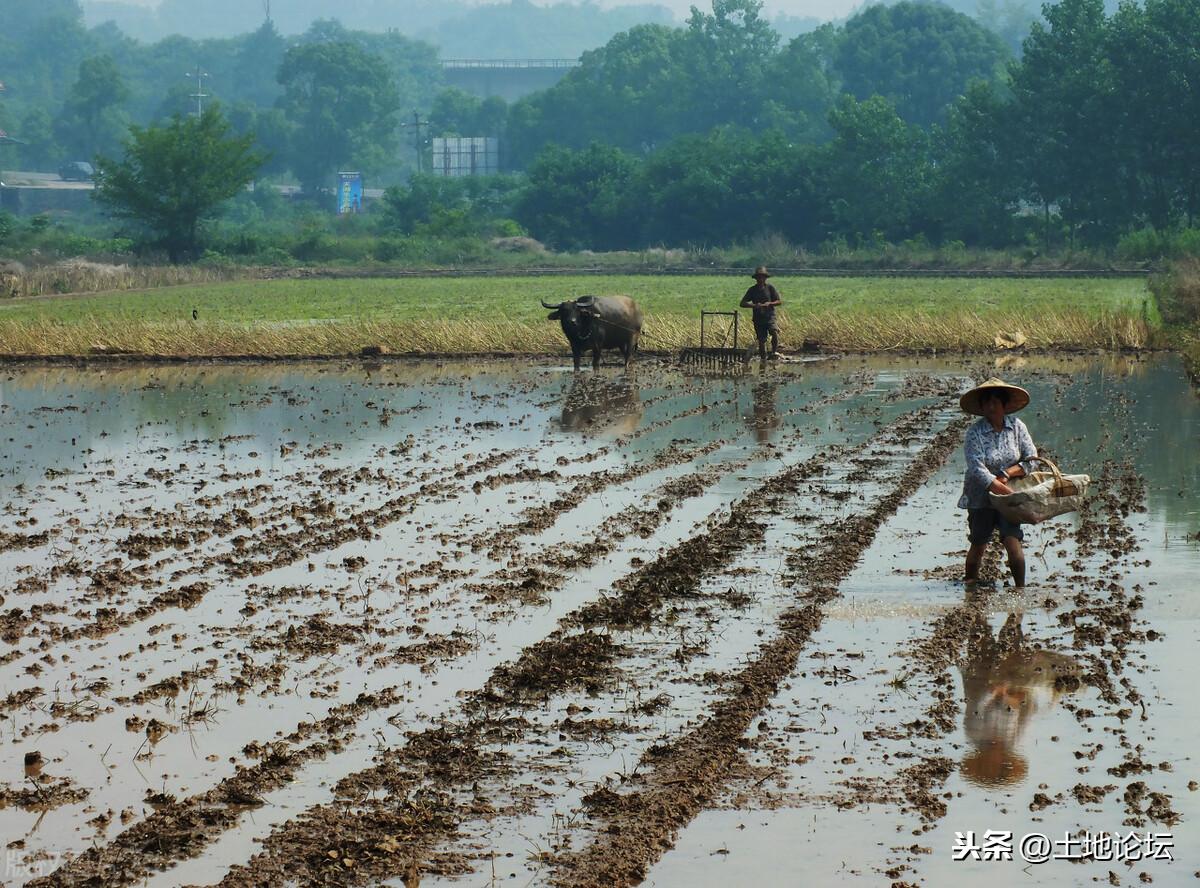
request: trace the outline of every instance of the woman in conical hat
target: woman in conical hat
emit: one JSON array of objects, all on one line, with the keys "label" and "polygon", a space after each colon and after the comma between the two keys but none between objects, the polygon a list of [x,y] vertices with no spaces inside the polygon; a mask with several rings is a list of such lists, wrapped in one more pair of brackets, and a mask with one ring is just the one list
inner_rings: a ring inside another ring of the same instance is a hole
[{"label": "woman in conical hat", "polygon": [[968,511],[968,536],[970,544],[966,558],[965,574],[967,583],[976,583],[984,552],[994,533],[998,532],[1006,551],[1015,586],[1022,587],[1025,581],[1025,563],[1022,545],[1023,535],[1020,525],[1011,523],[990,506],[988,492],[1005,495],[1013,493],[1007,482],[1025,475],[1030,461],[1036,459],[1038,452],[1024,423],[1012,415],[1029,404],[1030,396],[1026,390],[994,377],[962,394],[959,404],[965,412],[982,417],[968,429],[964,448],[966,463],[963,491],[958,506]]}]

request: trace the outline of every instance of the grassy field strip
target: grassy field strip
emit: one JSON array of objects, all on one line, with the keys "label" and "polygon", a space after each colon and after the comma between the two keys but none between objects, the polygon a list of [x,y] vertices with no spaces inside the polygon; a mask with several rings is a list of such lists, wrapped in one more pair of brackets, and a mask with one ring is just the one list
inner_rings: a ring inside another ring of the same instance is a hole
[{"label": "grassy field strip", "polygon": [[[230,324],[213,322],[135,323],[92,319],[76,322],[0,320],[0,354],[14,356],[96,355],[113,354],[213,358],[230,356],[307,357],[358,355],[363,349],[380,348],[384,353],[402,355],[465,353],[570,354],[561,331],[551,324],[501,320],[411,321],[276,321],[253,324]],[[1144,348],[1153,344],[1153,329],[1134,313],[1095,315],[1065,311],[1044,314],[1034,322],[1019,313],[983,315],[973,312],[949,312],[938,316],[882,310],[854,316],[832,311],[819,314],[791,315],[780,320],[781,336],[785,350],[811,338],[827,348],[856,351],[907,349],[994,350],[997,334],[1024,334],[1026,348]],[[690,318],[648,316],[641,347],[648,352],[672,351],[699,344],[698,323]]]},{"label": "grassy field strip", "polygon": [[[672,350],[699,343],[699,310],[734,310],[749,279],[710,277],[575,276],[558,278],[510,278],[241,281],[55,299],[12,299],[0,303],[0,355],[80,355],[106,353],[215,357],[233,355],[347,355],[374,346],[392,353],[514,352],[539,353],[566,351],[559,325],[547,321],[539,300],[555,302],[589,293],[625,293],[636,297],[647,315],[642,346],[647,350]],[[1144,281],[1136,279],[776,278],[785,300],[780,323],[785,343],[794,346],[807,337],[836,348],[863,351],[900,348],[993,349],[997,334],[1023,334],[1029,347],[1139,348],[1148,345],[1160,320]],[[743,312],[742,342],[749,340],[749,313]]]},{"label": "grassy field strip", "polygon": [[[161,321],[190,319],[194,308],[202,319],[234,322],[331,318],[348,315],[366,319],[503,318],[532,321],[546,318],[539,301],[557,302],[587,294],[624,294],[635,298],[648,314],[678,314],[697,318],[699,309],[733,310],[752,281],[749,277],[592,275],[555,277],[419,278],[339,280],[334,279],[209,281],[179,286],[41,298],[0,299],[3,315],[12,319],[78,321],[86,318]],[[781,292],[786,313],[834,309],[853,312],[889,308],[902,311],[940,312],[950,305],[982,311],[1025,312],[1030,316],[1057,307],[1092,314],[1117,310],[1140,312],[1149,292],[1142,278],[1049,278],[1043,279],[830,277],[776,278],[771,281]]]}]

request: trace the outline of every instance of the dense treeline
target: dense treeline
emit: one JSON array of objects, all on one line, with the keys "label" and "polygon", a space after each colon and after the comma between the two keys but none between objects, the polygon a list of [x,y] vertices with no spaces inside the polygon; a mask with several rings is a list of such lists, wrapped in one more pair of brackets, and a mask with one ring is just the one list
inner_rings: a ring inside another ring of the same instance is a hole
[{"label": "dense treeline", "polygon": [[871,6],[840,29],[826,26],[781,45],[778,35],[761,16],[758,0],[713,0],[711,14],[694,9],[685,29],[638,26],[582,57],[581,65],[555,87],[517,102],[511,111],[507,136],[513,162],[522,167],[548,142],[579,149],[595,139],[632,152],[650,152],[682,133],[706,133],[719,125],[778,130],[795,139],[814,143],[830,137],[828,117],[839,93],[849,93],[861,99],[880,94],[892,100],[906,120],[924,125],[943,119],[947,107],[973,79],[998,77],[1010,55],[1000,39],[966,16],[939,4],[902,2],[893,6]]},{"label": "dense treeline", "polygon": [[[130,123],[143,126],[194,110],[197,90],[220,101],[238,131],[257,133],[261,148],[274,159],[266,174],[290,172],[304,184],[313,185],[311,135],[302,132],[314,119],[292,100],[300,73],[284,56],[314,44],[352,44],[381,64],[338,56],[348,66],[340,77],[312,51],[305,58],[326,73],[324,82],[311,85],[343,101],[352,87],[370,108],[390,101],[395,110],[373,128],[375,138],[352,138],[352,150],[337,160],[365,170],[376,184],[401,180],[415,164],[410,138],[399,139],[399,111],[427,113],[433,126],[424,134],[505,135],[509,167],[522,170],[548,142],[580,149],[596,139],[642,154],[683,133],[706,133],[718,125],[777,129],[806,142],[829,138],[828,113],[842,90],[864,99],[876,93],[892,98],[905,118],[923,124],[942,119],[945,107],[972,77],[994,77],[1008,55],[999,39],[967,17],[938,4],[872,6],[840,29],[828,25],[782,44],[780,35],[752,0],[715,0],[711,14],[694,11],[685,27],[639,23],[583,56],[583,65],[556,88],[507,108],[498,98],[485,102],[445,89],[437,55],[494,55],[506,28],[517,28],[529,40],[528,55],[547,55],[552,33],[586,34],[593,44],[611,33],[594,18],[605,14],[608,29],[657,7],[535,6],[526,2],[484,5],[445,20],[461,42],[440,48],[393,31],[353,31],[334,19],[317,20],[297,37],[287,37],[272,18],[236,38],[191,39],[175,35],[150,44],[133,39],[110,23],[87,29],[77,0],[8,0],[0,9],[0,81],[8,85],[0,106],[0,125],[24,143],[0,161],[9,167],[53,171],[61,161],[115,153]],[[197,15],[221,18],[224,26],[262,11],[240,1],[206,5]],[[379,4],[349,5],[343,11],[352,21],[388,22],[367,14]],[[184,7],[167,0],[153,14],[173,22]],[[290,20],[320,5],[275,10]],[[413,20],[435,13],[435,3],[414,6]],[[200,84],[185,73],[200,68],[206,75]],[[384,68],[389,84],[371,73]]]},{"label": "dense treeline", "polygon": [[[22,142],[0,157],[0,167],[53,171],[64,160],[86,160],[118,152],[130,124],[146,126],[195,110],[197,89],[220,103],[238,131],[256,134],[261,149],[273,159],[264,174],[292,171],[302,183],[324,185],[338,163],[355,163],[378,180],[398,181],[413,162],[398,141],[396,126],[400,109],[429,108],[443,84],[436,48],[394,32],[373,33],[350,31],[334,20],[316,21],[300,37],[285,39],[269,19],[252,32],[236,38],[193,40],[176,36],[151,44],[138,43],[111,26],[86,29],[76,0],[6,0],[0,7],[0,81],[6,85],[0,99],[0,127]],[[337,129],[342,145],[319,153],[327,168],[313,174],[312,126],[327,134]],[[385,115],[383,122],[354,120],[364,113]],[[198,68],[206,74],[201,82],[188,74]]]},{"label": "dense treeline", "polygon": [[[1200,208],[1200,0],[1144,0],[1106,16],[1102,0],[1065,0],[1044,10],[1046,22],[1033,25],[1019,59],[1006,59],[996,39],[947,9],[910,3],[870,8],[836,33],[824,28],[775,51],[752,2],[715,0],[713,17],[695,13],[684,33],[635,29],[585,58],[584,65],[556,88],[517,104],[508,120],[515,150],[552,140],[560,144],[536,154],[517,216],[535,235],[559,246],[635,247],[658,241],[718,243],[772,231],[808,245],[835,238],[857,244],[915,238],[1001,246],[1031,241],[1108,246],[1133,229],[1191,227]],[[681,117],[652,115],[666,93],[697,107]],[[567,108],[591,109],[572,125]],[[707,67],[699,62],[707,57],[736,61]],[[653,122],[638,126],[642,109]],[[704,115],[721,108],[719,122]]]},{"label": "dense treeline", "polygon": [[[239,38],[141,44],[111,27],[85,29],[75,0],[11,0],[0,8],[0,77],[8,86],[0,105],[0,125],[25,143],[1,148],[22,165],[45,168],[63,157],[117,156],[129,127],[166,122],[191,109],[197,84],[183,75],[192,63],[204,67],[235,134],[253,135],[260,177],[287,176],[318,195],[339,167],[356,166],[375,184],[396,183],[376,218],[360,221],[398,244],[397,237],[479,237],[525,233],[564,250],[724,244],[777,234],[793,244],[837,249],[906,241],[1006,248],[1016,245],[1112,246],[1121,238],[1140,237],[1149,245],[1193,224],[1200,205],[1200,139],[1200,0],[1143,0],[1107,14],[1102,0],[1060,0],[1027,33],[1018,56],[976,21],[943,5],[921,2],[870,6],[840,27],[828,25],[785,41],[761,13],[760,0],[712,0],[711,13],[694,9],[684,27],[637,24],[591,52],[557,85],[511,105],[443,88],[435,47],[398,34],[350,31],[334,20],[317,21],[298,38],[285,38],[270,20]],[[403,108],[427,114],[422,134],[502,135],[512,176],[469,187],[408,179],[404,153],[415,133],[401,129]],[[298,223],[262,189],[238,211],[242,224]],[[258,235],[240,237],[250,254],[264,242]]]}]

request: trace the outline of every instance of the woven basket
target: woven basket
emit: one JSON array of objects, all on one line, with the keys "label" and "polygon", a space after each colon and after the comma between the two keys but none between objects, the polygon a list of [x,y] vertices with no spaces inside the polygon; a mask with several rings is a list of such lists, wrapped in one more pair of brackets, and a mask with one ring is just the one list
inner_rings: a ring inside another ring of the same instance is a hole
[{"label": "woven basket", "polygon": [[1036,471],[1009,482],[1009,486],[1014,492],[1009,495],[988,494],[990,505],[1012,523],[1036,524],[1056,516],[1079,510],[1090,482],[1090,476],[1083,474],[1064,475],[1053,462],[1043,457],[1038,457],[1038,461],[1050,468],[1050,472]]}]

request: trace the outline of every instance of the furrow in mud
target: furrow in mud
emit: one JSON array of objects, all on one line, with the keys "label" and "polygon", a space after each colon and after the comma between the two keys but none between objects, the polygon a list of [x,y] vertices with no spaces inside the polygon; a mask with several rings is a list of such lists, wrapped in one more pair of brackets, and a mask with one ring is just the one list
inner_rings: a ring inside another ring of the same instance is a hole
[{"label": "furrow in mud", "polygon": [[[352,703],[338,707],[319,722],[302,724],[281,743],[272,743],[246,750],[258,763],[240,769],[238,773],[202,794],[184,800],[148,791],[146,801],[155,811],[104,846],[94,846],[48,876],[28,883],[35,888],[72,885],[123,885],[142,879],[152,871],[199,853],[211,840],[213,835],[236,824],[248,810],[264,805],[261,796],[290,782],[306,763],[341,748],[352,735],[352,729],[362,711],[393,705],[401,699],[393,688],[376,695],[363,695]],[[305,740],[317,736],[315,741],[302,746]]]},{"label": "furrow in mud", "polygon": [[[869,824],[945,838],[950,812],[977,826],[991,799],[968,782],[970,693],[954,686],[966,652],[987,647],[997,662],[1021,652],[1007,623],[997,643],[985,596],[961,602],[945,546],[947,469],[925,482],[944,454],[962,444],[950,401],[980,366],[934,360],[920,368],[863,361],[861,372],[782,366],[736,380],[688,380],[661,368],[615,379],[546,372],[434,370],[434,404],[402,378],[385,394],[375,381],[343,386],[234,389],[225,425],[176,428],[174,404],[146,395],[148,421],[107,425],[111,440],[75,448],[79,418],[67,413],[44,426],[59,448],[48,460],[26,447],[28,486],[4,512],[0,637],[15,647],[0,658],[9,782],[0,781],[3,829],[28,833],[11,844],[19,882],[67,862],[39,884],[368,884],[476,878],[530,875],[537,884],[625,884],[649,872],[673,884],[708,859],[716,829],[746,819],[746,833],[726,833],[733,867],[773,828],[806,821]],[[1070,660],[1054,703],[1067,743],[1038,748],[1070,774],[1070,740],[1082,741],[1079,775],[1061,786],[1041,758],[1041,780],[1004,784],[995,807],[1067,812],[1071,799],[1144,826],[1190,820],[1188,757],[1156,746],[1163,700],[1178,702],[1144,616],[1171,598],[1135,586],[1162,578],[1129,558],[1146,529],[1128,516],[1146,494],[1126,465],[1108,465],[1077,533],[1034,534],[1051,577],[1044,596],[1019,597],[1044,668]],[[918,881],[927,851],[882,841],[857,870]],[[1086,403],[1074,378],[1036,379],[1035,411],[1054,388],[1056,418]],[[1069,463],[1096,444],[1119,454],[1121,444],[1081,411]],[[1191,476],[1180,460],[1151,487],[1153,519]],[[42,774],[20,781],[21,753],[45,753]],[[1137,388],[1106,378],[1091,386],[1107,399]],[[1170,526],[1170,545],[1193,546],[1194,527]],[[1121,427],[1154,428],[1145,410]],[[1178,656],[1188,641],[1179,635],[1160,649]],[[1186,497],[1171,517],[1195,515]]]},{"label": "furrow in mud", "polygon": [[[480,796],[480,811],[463,810],[463,798],[472,791],[479,795],[495,778],[514,770],[498,743],[510,748],[529,735],[532,725],[507,713],[541,701],[569,688],[600,689],[626,651],[598,630],[644,625],[667,601],[692,595],[702,579],[720,572],[736,554],[760,539],[763,527],[753,516],[777,508],[786,496],[827,467],[834,454],[827,450],[765,482],[769,495],[748,497],[734,506],[729,517],[711,524],[707,531],[684,541],[617,584],[617,594],[563,617],[560,629],[495,670],[483,688],[466,696],[462,709],[464,719],[408,735],[407,743],[380,752],[373,767],[341,779],[333,802],[311,809],[273,831],[264,841],[264,851],[245,865],[232,868],[221,884],[231,886],[279,883],[284,872],[303,881],[322,882],[335,877],[345,884],[362,884],[422,867],[420,846],[385,853],[388,835],[377,831],[380,802],[373,801],[376,792],[388,792],[393,803],[407,807],[410,800],[433,793],[445,803],[429,811],[455,830],[466,816],[495,816],[498,812]],[[900,420],[894,428],[856,446],[832,448],[840,456],[860,452],[885,440],[908,440],[937,413],[936,408],[926,408]],[[330,865],[345,854],[358,855],[350,872]],[[319,833],[321,848],[314,847],[314,822],[338,828]],[[427,839],[432,838],[429,823],[417,830]],[[509,806],[506,813],[516,816],[523,810]]]},{"label": "furrow in mud", "polygon": [[[279,510],[301,525],[297,531],[281,525],[259,527],[255,534],[232,539],[229,550],[204,555],[188,563],[188,568],[165,580],[154,575],[167,565],[125,564],[115,558],[90,568],[72,559],[52,565],[47,581],[54,582],[63,577],[89,581],[88,594],[109,601],[126,597],[130,588],[150,589],[171,582],[178,585],[125,612],[110,606],[98,608],[74,628],[44,623],[36,652],[42,657],[52,646],[85,638],[98,639],[169,609],[195,607],[211,587],[211,582],[200,580],[181,584],[182,575],[202,576],[219,567],[228,577],[241,578],[260,575],[275,568],[288,565],[356,539],[371,539],[377,531],[412,514],[416,509],[434,499],[462,496],[464,480],[516,458],[526,450],[502,451],[445,472],[442,480],[425,483],[415,491],[391,498],[376,508],[340,514],[336,503],[315,495],[305,508],[293,503]],[[8,611],[0,625],[6,642],[14,644],[42,617],[64,611],[60,606],[34,605],[26,612],[19,608]],[[187,536],[188,552],[216,533],[222,536],[236,527],[253,528],[266,520],[237,508],[231,518],[218,519],[211,530],[201,530]],[[119,547],[153,550],[147,536],[133,532],[117,543]],[[137,519],[124,515],[116,524],[133,527]],[[24,655],[16,649],[4,654],[6,662]],[[161,538],[154,537],[154,549]]]},{"label": "furrow in mud", "polygon": [[[203,794],[178,801],[172,800],[170,809],[136,825],[101,850],[55,873],[53,884],[74,884],[92,878],[96,872],[104,872],[113,883],[136,880],[169,862],[172,847],[178,852],[176,860],[200,853],[219,833],[235,826],[247,806],[234,806],[215,814],[210,811],[212,804],[230,793],[241,795],[248,778],[265,793],[286,783],[303,764],[326,757],[350,741],[354,722],[367,712],[394,705],[398,698],[374,695],[352,708],[355,718],[345,715],[335,722],[342,733],[331,739],[296,749],[292,739],[305,733],[303,724],[287,739],[271,744],[272,758],[247,778],[243,772],[222,781]],[[702,494],[704,472],[665,481],[656,502],[663,496]],[[385,665],[418,660],[432,642],[417,646],[423,648],[411,657],[405,656],[406,649],[385,656],[379,661]],[[615,546],[619,535],[581,555],[579,567],[598,559],[603,548]],[[139,851],[150,838],[166,831],[167,837],[156,846],[158,852],[143,860]],[[431,652],[436,655],[459,655],[464,647],[451,639]],[[456,752],[427,742],[423,747],[427,756],[437,754],[452,757]],[[641,520],[649,523],[664,516],[657,503]],[[239,687],[229,687],[241,693],[261,684],[261,677],[249,679]],[[304,649],[300,637],[308,623],[298,628],[294,625],[297,650]],[[634,519],[624,525],[628,534],[643,524]],[[635,518],[636,514],[615,517],[613,524]],[[170,838],[186,832],[186,840]],[[292,641],[280,642],[287,650]],[[738,463],[723,464],[730,469]]]},{"label": "furrow in mud", "polygon": [[802,590],[807,602],[784,611],[778,622],[778,636],[760,648],[745,668],[727,679],[738,690],[736,696],[717,704],[705,723],[680,738],[654,747],[642,758],[637,791],[611,795],[590,808],[592,815],[606,824],[600,836],[584,850],[555,858],[553,880],[559,885],[608,886],[636,884],[644,878],[650,865],[672,846],[675,835],[720,793],[743,755],[742,746],[746,730],[794,670],[801,651],[822,621],[822,606],[837,595],[837,586],[850,572],[879,529],[920,483],[937,469],[958,444],[965,424],[961,421],[938,433],[917,457],[916,468],[906,474],[906,489],[885,495],[870,512],[842,523],[830,523],[820,551],[796,563],[791,583]]}]

